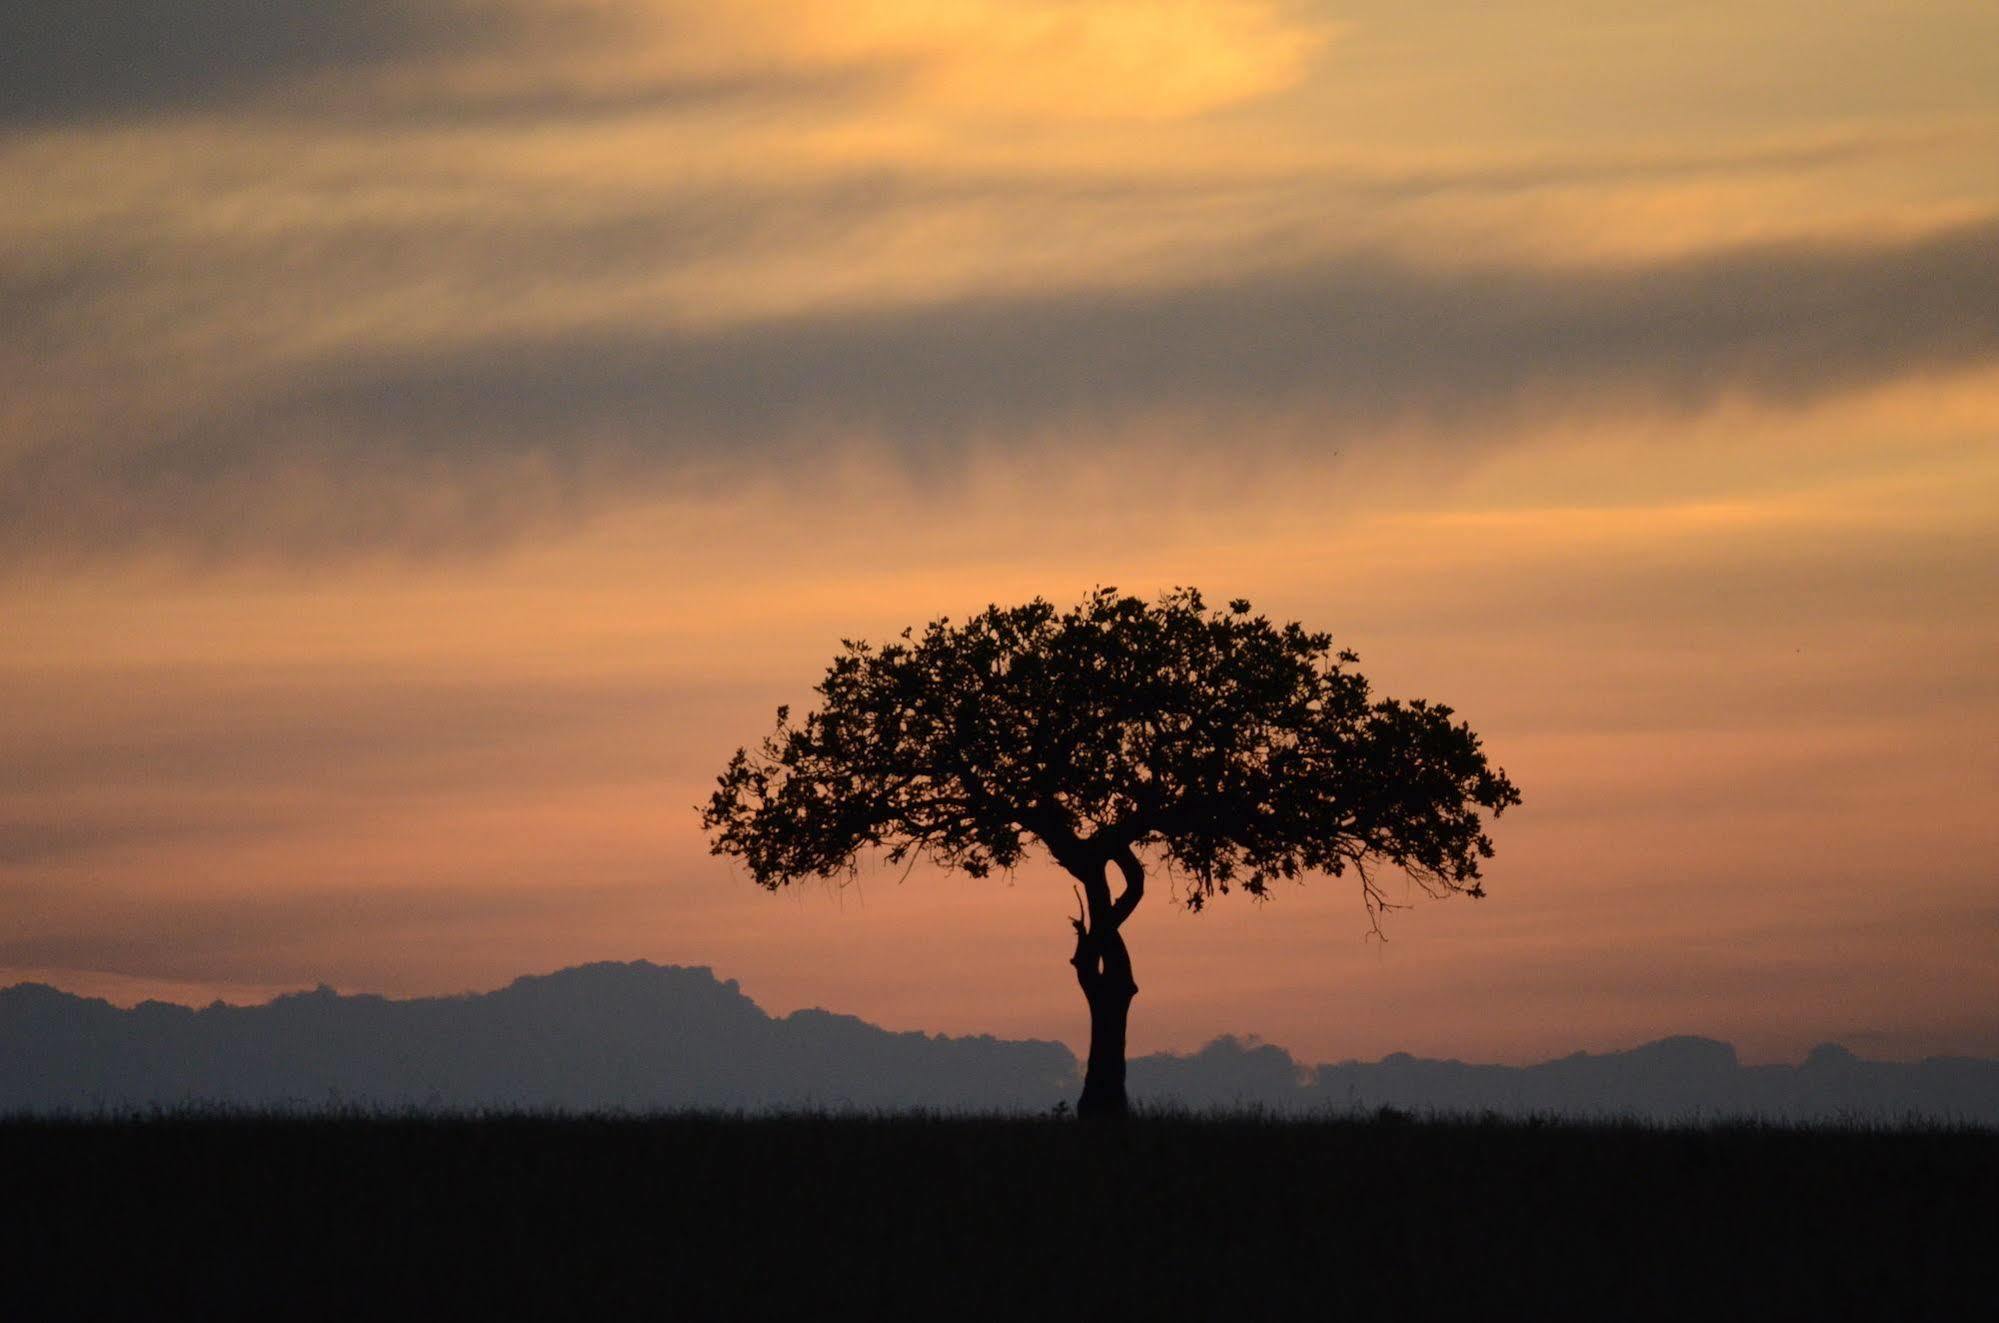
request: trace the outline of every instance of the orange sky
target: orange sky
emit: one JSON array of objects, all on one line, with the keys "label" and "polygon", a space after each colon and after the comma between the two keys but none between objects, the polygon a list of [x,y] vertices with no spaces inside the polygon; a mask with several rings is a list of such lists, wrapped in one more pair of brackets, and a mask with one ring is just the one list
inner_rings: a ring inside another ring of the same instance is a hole
[{"label": "orange sky", "polygon": [[772,898],[706,855],[692,811],[730,751],[807,692],[837,644],[991,602],[1191,584],[1333,632],[1385,692],[1457,705],[1527,796],[1499,825],[1486,902],[1419,903],[1374,943],[1352,887],[1323,883],[1194,916],[1157,897],[1133,919],[1136,1051],[1254,1032],[1317,1061],[1410,1052],[1512,1062],[1699,1031],[1776,1060],[1832,1038],[1870,1056],[1999,1052],[1999,74],[1999,11],[1936,0],[1647,6],[1109,1],[689,5],[656,0],[272,3],[245,29],[147,38],[166,0],[83,0],[109,24],[87,45],[24,18],[0,73],[0,984],[30,977],[113,998],[251,999],[314,983],[397,994],[460,991],[591,958],[710,964],[774,1011],[817,1003],[896,1027],[1080,1039],[1086,1021],[1065,961],[1069,887],[1046,869],[982,883],[923,874]]}]

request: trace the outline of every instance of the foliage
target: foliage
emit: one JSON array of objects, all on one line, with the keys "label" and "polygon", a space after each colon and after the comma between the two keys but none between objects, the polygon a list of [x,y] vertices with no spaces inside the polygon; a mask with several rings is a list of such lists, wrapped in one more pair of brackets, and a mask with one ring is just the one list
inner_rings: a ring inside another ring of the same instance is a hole
[{"label": "foliage", "polygon": [[1063,613],[1043,600],[987,610],[960,625],[942,618],[883,647],[848,639],[817,688],[822,704],[798,722],[782,707],[772,735],[733,756],[702,816],[717,853],[742,859],[757,882],[772,889],[802,878],[845,875],[871,850],[895,864],[918,857],[977,876],[1014,867],[1035,838],[1067,869],[1087,879],[1134,851],[1156,854],[1181,878],[1191,908],[1235,887],[1261,898],[1276,879],[1355,870],[1371,913],[1388,906],[1371,868],[1392,864],[1430,892],[1479,894],[1479,861],[1493,853],[1479,811],[1497,815],[1520,798],[1503,771],[1489,767],[1477,736],[1444,705],[1374,698],[1353,654],[1295,623],[1277,625],[1239,599],[1212,611],[1195,589],[1178,589],[1151,602],[1104,587]]}]

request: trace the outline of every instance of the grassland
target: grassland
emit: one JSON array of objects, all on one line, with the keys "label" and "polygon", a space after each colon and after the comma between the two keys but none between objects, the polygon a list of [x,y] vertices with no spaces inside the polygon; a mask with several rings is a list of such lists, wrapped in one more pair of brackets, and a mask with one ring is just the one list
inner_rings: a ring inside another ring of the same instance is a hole
[{"label": "grassland", "polygon": [[1417,1121],[1394,1115],[1307,1122],[1157,1116],[1106,1129],[1057,1120],[926,1117],[553,1117],[235,1116],[189,1113],[140,1119],[0,1122],[6,1318],[207,1316],[247,1309],[271,1317],[801,1317],[1176,1317],[1645,1316],[1986,1317],[1999,1286],[1999,1135],[1990,1132]]}]

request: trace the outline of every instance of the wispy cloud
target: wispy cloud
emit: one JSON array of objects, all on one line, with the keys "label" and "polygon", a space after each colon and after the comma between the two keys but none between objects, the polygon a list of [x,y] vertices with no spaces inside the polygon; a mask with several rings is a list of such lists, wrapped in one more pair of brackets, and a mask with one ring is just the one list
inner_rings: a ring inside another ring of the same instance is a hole
[{"label": "wispy cloud", "polygon": [[714,329],[602,329],[339,357],[157,431],[18,456],[0,493],[6,552],[93,551],[153,543],[313,554],[507,536],[510,525],[575,516],[698,474],[706,482],[808,463],[827,446],[874,447],[923,472],[946,471],[979,447],[1031,448],[1058,429],[1069,437],[1136,417],[1151,418],[1162,447],[1200,449],[1213,442],[1176,418],[1306,419],[1315,445],[1366,445],[1371,436],[1416,426],[1448,445],[1454,432],[1491,439],[1548,416],[1608,409],[1687,414],[1729,399],[1790,406],[1916,374],[1971,368],[1999,356],[1999,225],[1987,222],[1909,241],[1833,246],[1794,242],[1632,267],[1426,266],[1366,253],[1176,286],[968,298],[923,306],[822,313]]}]

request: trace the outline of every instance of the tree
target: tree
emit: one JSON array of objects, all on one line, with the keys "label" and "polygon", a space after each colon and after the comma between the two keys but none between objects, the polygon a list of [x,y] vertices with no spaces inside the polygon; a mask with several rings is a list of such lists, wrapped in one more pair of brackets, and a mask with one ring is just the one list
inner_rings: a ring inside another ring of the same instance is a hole
[{"label": "tree", "polygon": [[849,877],[871,852],[894,864],[920,859],[976,877],[1014,868],[1036,840],[1073,879],[1080,896],[1072,964],[1090,1010],[1091,1040],[1079,1116],[1123,1116],[1127,1014],[1137,989],[1122,927],[1145,895],[1148,858],[1178,878],[1189,910],[1233,889],[1264,898],[1279,879],[1353,874],[1374,931],[1391,902],[1378,873],[1399,868],[1424,893],[1482,895],[1479,862],[1493,854],[1479,810],[1498,815],[1521,798],[1502,770],[1489,767],[1477,736],[1444,705],[1372,699],[1356,655],[1293,622],[1278,627],[1241,600],[1211,611],[1195,589],[1178,589],[1150,602],[1103,587],[1066,613],[1039,599],[1010,609],[993,606],[959,626],[944,617],[881,648],[848,639],[816,689],[822,705],[798,723],[779,707],[776,729],[754,749],[738,749],[701,814],[715,854],[740,859],[756,882],[772,891],[799,879]]}]

